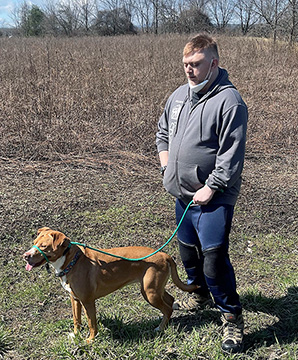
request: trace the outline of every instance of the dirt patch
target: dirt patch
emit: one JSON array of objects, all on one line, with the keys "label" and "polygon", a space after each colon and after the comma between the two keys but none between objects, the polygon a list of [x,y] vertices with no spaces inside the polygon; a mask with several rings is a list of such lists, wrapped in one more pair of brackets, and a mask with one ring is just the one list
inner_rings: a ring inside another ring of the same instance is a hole
[{"label": "dirt patch", "polygon": [[[78,228],[84,230],[84,211],[95,211],[95,209],[107,209],[112,206],[116,207],[122,204],[126,205],[131,213],[140,211],[140,205],[152,207],[152,211],[159,212],[163,218],[163,226],[174,227],[174,213],[170,195],[168,199],[168,207],[159,201],[161,197],[166,196],[158,170],[158,160],[126,152],[120,153],[104,153],[99,158],[75,159],[66,159],[54,162],[41,162],[1,161],[1,201],[0,205],[1,229],[1,241],[10,240],[22,242],[21,237],[29,232],[35,231],[39,226],[48,225],[77,235]],[[248,236],[255,236],[261,233],[270,233],[294,237],[297,233],[296,203],[297,197],[298,181],[295,175],[297,168],[297,161],[291,157],[261,156],[247,154],[243,178],[242,191],[237,204],[233,229],[233,235],[238,236],[244,234]]]}]

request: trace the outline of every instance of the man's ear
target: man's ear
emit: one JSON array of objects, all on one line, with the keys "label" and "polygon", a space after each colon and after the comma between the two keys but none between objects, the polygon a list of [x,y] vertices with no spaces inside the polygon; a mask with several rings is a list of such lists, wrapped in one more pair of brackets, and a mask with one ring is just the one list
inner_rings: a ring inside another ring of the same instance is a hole
[{"label": "man's ear", "polygon": [[213,58],[212,65],[211,64],[211,69],[215,67],[218,67],[219,63],[219,60],[217,58]]},{"label": "man's ear", "polygon": [[42,227],[44,228],[40,228],[37,230],[37,234],[38,236],[41,232],[50,230],[50,228],[46,227]]}]

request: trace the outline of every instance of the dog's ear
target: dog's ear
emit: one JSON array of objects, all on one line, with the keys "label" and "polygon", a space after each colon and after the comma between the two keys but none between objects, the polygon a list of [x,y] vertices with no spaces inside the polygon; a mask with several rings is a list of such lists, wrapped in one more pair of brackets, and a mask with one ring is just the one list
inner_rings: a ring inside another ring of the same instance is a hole
[{"label": "dog's ear", "polygon": [[51,235],[53,238],[53,250],[55,250],[60,246],[64,247],[68,247],[70,242],[70,239],[65,236],[62,232],[57,231],[53,231],[51,234]]},{"label": "dog's ear", "polygon": [[40,228],[37,230],[37,234],[38,236],[41,232],[50,230],[50,228],[46,227],[42,227],[44,228]]}]

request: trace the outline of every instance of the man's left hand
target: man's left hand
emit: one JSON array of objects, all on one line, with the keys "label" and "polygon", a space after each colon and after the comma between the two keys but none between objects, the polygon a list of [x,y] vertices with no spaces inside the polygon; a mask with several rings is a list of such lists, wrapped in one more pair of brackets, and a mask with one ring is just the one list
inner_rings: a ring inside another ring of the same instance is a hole
[{"label": "man's left hand", "polygon": [[207,205],[208,203],[212,198],[215,192],[216,191],[212,189],[205,185],[205,186],[199,189],[195,194],[193,198],[193,200],[194,204],[199,205]]}]

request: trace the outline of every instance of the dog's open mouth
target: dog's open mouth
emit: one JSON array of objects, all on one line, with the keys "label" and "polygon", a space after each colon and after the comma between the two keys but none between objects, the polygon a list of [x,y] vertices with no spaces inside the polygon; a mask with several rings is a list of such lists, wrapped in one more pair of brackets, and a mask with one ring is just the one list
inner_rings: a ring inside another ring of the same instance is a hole
[{"label": "dog's open mouth", "polygon": [[35,264],[31,264],[28,262],[27,261],[25,269],[28,271],[31,271],[32,269],[32,268],[40,266],[43,262],[43,261],[40,262]]}]

